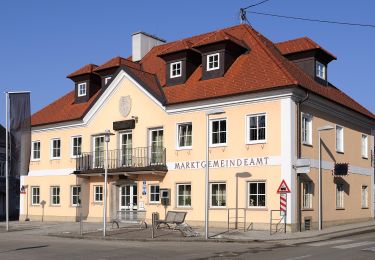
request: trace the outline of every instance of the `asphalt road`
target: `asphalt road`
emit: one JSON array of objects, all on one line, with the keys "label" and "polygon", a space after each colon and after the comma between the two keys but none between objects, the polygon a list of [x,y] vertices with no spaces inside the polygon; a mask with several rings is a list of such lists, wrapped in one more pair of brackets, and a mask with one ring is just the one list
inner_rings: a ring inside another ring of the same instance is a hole
[{"label": "asphalt road", "polygon": [[51,259],[55,260],[60,259],[152,259],[272,259],[288,260],[307,259],[327,259],[331,260],[340,259],[354,259],[358,260],[363,259],[375,259],[375,233],[371,233],[300,245],[284,246],[274,243],[228,243],[206,242],[151,242],[88,240],[52,237],[40,235],[29,235],[18,232],[12,232],[8,233],[0,233],[0,260],[13,259]]}]

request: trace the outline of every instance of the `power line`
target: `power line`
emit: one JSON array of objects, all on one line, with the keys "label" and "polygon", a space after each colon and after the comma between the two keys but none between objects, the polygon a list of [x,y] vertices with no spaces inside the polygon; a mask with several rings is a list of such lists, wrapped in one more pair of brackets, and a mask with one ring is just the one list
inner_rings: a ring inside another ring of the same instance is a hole
[{"label": "power line", "polygon": [[[300,20],[314,22],[326,23],[343,25],[356,26],[364,27],[375,28],[375,25],[371,24],[352,23],[348,22],[343,22],[327,20],[316,19],[299,17],[288,16],[275,14],[259,12],[251,11],[247,11],[250,13],[251,13],[259,15],[275,17],[282,18],[297,20]],[[246,15],[246,11],[245,13],[241,13],[241,19],[244,14],[244,20],[247,20]]]},{"label": "power line", "polygon": [[249,8],[254,7],[256,6],[264,3],[269,1],[271,0],[263,0],[263,1],[250,5],[244,8],[240,8],[244,10],[245,10]]}]

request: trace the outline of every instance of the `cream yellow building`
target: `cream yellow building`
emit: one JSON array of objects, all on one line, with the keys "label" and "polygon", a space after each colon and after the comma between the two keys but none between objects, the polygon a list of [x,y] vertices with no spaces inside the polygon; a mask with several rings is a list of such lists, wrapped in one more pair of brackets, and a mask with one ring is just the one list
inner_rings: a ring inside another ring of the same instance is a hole
[{"label": "cream yellow building", "polygon": [[[228,215],[232,226],[237,207],[239,222],[246,218],[246,227],[257,229],[269,229],[271,210],[280,210],[280,195],[277,191],[281,182],[285,181],[291,192],[287,194],[286,221],[289,230],[317,228],[319,216],[319,184],[318,132],[321,127],[332,126],[331,130],[321,131],[322,207],[322,222],[324,227],[339,224],[373,219],[373,169],[371,165],[371,147],[375,147],[371,130],[375,128],[375,116],[328,82],[327,67],[334,56],[306,37],[274,44],[247,25],[241,25],[169,43],[144,33],[137,33],[132,36],[133,46],[132,57],[127,59],[117,57],[100,66],[89,64],[69,75],[74,82],[74,90],[33,115],[32,122],[32,157],[29,174],[20,180],[28,192],[21,196],[21,218],[74,221],[82,214],[87,221],[101,221],[103,216],[104,184],[104,165],[106,149],[103,133],[108,128],[113,134],[108,144],[108,219],[116,218],[118,211],[145,211],[148,220],[153,212],[158,212],[163,219],[166,210],[187,211],[186,221],[193,225],[203,225],[205,204],[206,126],[209,126],[208,141],[210,179],[209,212],[210,226],[228,226]],[[161,190],[169,190],[169,203],[165,206],[161,204]],[[207,116],[207,112],[220,108],[224,113]],[[309,161],[310,167],[300,167],[301,161]],[[280,217],[280,212],[274,211],[273,216]]]}]

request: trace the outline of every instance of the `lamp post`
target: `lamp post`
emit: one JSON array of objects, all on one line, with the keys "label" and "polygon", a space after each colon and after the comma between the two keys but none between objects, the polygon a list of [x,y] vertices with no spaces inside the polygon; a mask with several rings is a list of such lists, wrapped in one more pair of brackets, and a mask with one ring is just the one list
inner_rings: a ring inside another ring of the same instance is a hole
[{"label": "lamp post", "polygon": [[216,115],[223,114],[226,112],[222,109],[214,109],[206,112],[206,156],[205,161],[206,165],[205,170],[205,239],[208,239],[209,233],[208,221],[209,219],[209,168],[209,139],[210,141],[209,132],[209,119],[210,115]]},{"label": "lamp post", "polygon": [[107,207],[107,189],[108,169],[108,144],[110,141],[110,136],[115,134],[109,132],[111,131],[107,129],[104,133],[97,134],[100,135],[104,135],[104,140],[106,144],[106,151],[104,169],[104,194],[103,221],[103,237],[107,236],[106,235],[106,227]]},{"label": "lamp post", "polygon": [[322,162],[321,157],[321,132],[324,131],[328,131],[334,129],[334,127],[330,125],[326,125],[326,126],[318,128],[317,130],[318,132],[318,153],[319,167],[318,184],[319,194],[318,192],[319,198],[319,206],[318,208],[319,214],[318,218],[319,216],[318,222],[319,230],[322,230],[322,175],[321,166]]}]

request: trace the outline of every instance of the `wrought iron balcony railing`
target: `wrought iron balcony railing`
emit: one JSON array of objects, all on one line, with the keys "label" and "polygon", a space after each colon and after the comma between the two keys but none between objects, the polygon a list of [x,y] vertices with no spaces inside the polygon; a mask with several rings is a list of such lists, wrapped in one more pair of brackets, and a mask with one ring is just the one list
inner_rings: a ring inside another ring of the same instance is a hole
[{"label": "wrought iron balcony railing", "polygon": [[[163,147],[139,147],[135,148],[110,150],[108,150],[108,170],[125,169],[131,169],[135,171],[139,168],[154,168],[160,166],[166,166],[166,149]],[[89,171],[99,171],[104,170],[104,166],[106,154],[106,150],[99,150],[93,152],[83,153],[76,158],[76,171],[82,172]]]}]

